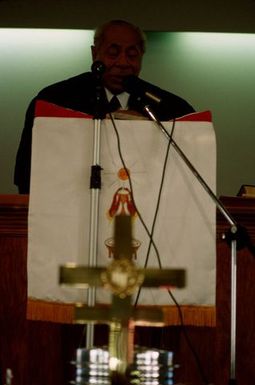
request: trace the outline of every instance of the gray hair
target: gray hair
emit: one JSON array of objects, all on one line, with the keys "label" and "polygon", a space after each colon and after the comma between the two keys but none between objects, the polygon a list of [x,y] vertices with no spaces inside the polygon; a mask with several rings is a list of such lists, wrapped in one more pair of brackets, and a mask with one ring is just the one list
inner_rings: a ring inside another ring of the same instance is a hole
[{"label": "gray hair", "polygon": [[144,54],[146,47],[146,36],[144,32],[137,26],[129,22],[124,20],[120,20],[116,19],[117,20],[112,20],[105,23],[97,27],[94,33],[94,46],[98,48],[101,44],[103,40],[105,31],[111,26],[117,25],[118,26],[127,26],[134,30],[138,35],[140,38],[140,44],[139,42],[142,51]]}]

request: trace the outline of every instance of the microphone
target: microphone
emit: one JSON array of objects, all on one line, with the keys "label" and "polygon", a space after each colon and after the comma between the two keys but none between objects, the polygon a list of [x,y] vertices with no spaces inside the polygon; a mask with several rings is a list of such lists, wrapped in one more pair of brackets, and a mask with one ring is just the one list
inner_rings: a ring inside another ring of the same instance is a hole
[{"label": "microphone", "polygon": [[127,92],[133,95],[138,99],[144,98],[145,97],[157,104],[159,104],[162,102],[162,98],[161,98],[152,90],[150,86],[146,81],[142,80],[136,76],[134,75],[130,75],[126,77],[125,77],[123,81],[123,86],[126,92]]},{"label": "microphone", "polygon": [[91,67],[92,77],[94,84],[94,93],[92,93],[92,99],[91,97],[93,107],[92,108],[93,114],[95,119],[104,119],[106,114],[106,97],[102,79],[102,76],[105,71],[106,68],[104,63],[100,61],[97,61],[93,62]]},{"label": "microphone", "polygon": [[91,68],[91,72],[95,75],[97,79],[100,79],[105,71],[106,68],[104,63],[100,61],[95,61],[94,63],[93,61]]}]

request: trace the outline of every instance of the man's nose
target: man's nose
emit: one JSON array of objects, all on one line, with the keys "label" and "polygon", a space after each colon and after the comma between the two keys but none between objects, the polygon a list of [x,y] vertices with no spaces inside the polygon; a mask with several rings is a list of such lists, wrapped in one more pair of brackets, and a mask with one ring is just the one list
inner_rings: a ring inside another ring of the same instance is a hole
[{"label": "man's nose", "polygon": [[118,56],[117,63],[119,65],[124,66],[129,65],[128,58],[125,52],[126,51],[121,51]]}]

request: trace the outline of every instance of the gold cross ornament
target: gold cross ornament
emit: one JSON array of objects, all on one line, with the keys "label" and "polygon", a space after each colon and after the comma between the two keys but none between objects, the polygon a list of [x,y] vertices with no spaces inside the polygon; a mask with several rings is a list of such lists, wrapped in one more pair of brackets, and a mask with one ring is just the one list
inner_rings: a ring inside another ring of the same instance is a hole
[{"label": "gold cross ornament", "polygon": [[85,304],[77,304],[75,308],[75,318],[77,323],[107,323],[110,329],[109,338],[109,352],[110,360],[109,365],[112,373],[125,374],[127,368],[133,359],[134,337],[135,325],[158,326],[164,326],[164,317],[161,308],[140,307],[142,308],[132,306],[132,295],[141,287],[174,287],[183,288],[185,284],[185,271],[182,269],[142,269],[138,268],[132,258],[132,234],[131,217],[125,215],[115,216],[114,245],[114,260],[106,267],[94,267],[78,266],[73,264],[69,264],[60,267],[60,284],[64,284],[81,288],[98,287],[103,287],[111,291],[112,295],[112,302],[110,306],[106,307],[99,306],[89,307]]}]

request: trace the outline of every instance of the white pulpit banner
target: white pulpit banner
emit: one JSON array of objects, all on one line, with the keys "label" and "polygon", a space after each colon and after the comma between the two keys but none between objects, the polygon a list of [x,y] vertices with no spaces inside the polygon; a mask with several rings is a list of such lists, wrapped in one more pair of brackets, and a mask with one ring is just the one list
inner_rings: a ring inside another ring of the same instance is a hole
[{"label": "white pulpit banner", "polygon": [[[143,268],[150,243],[149,238],[136,212],[137,207],[148,229],[151,230],[156,215],[153,239],[158,249],[163,268],[182,268],[186,270],[187,280],[185,289],[175,289],[173,293],[179,304],[214,305],[215,299],[216,260],[215,253],[215,205],[172,146],[167,157],[168,140],[155,123],[147,120],[115,120],[120,140],[120,148],[125,164],[129,171],[132,183],[135,206],[132,200],[129,182],[119,154],[116,134],[111,119],[104,119],[101,125],[101,133],[100,160],[102,184],[99,200],[98,254],[97,266],[105,266],[111,262],[111,245],[113,233],[113,219],[116,214],[123,213],[133,216],[133,234],[137,265]],[[93,159],[93,143],[94,121],[88,115],[40,101],[37,105],[33,130],[31,184],[30,189],[28,242],[28,296],[32,298],[69,303],[80,301],[86,302],[86,290],[58,286],[58,276],[60,265],[70,262],[88,266],[90,207],[90,176]],[[214,192],[216,188],[216,149],[215,136],[210,112],[189,114],[177,120],[163,123],[169,133],[174,128],[173,138]],[[139,304],[173,304],[166,290],[142,289]],[[111,295],[102,289],[97,289],[97,302],[109,302]],[[151,246],[148,266],[159,267],[155,250]],[[159,198],[161,182],[163,187]]]}]

